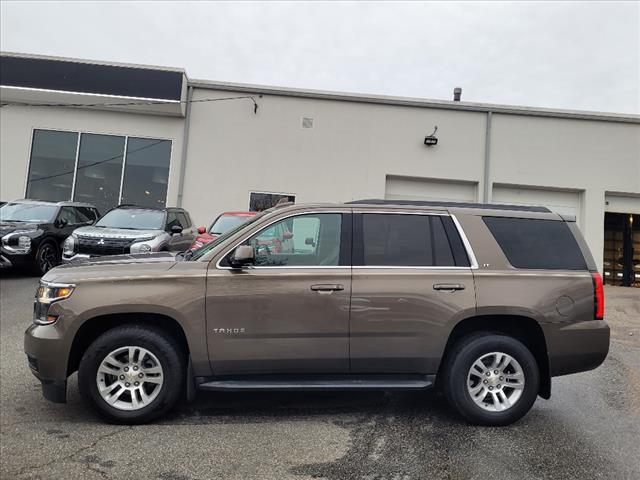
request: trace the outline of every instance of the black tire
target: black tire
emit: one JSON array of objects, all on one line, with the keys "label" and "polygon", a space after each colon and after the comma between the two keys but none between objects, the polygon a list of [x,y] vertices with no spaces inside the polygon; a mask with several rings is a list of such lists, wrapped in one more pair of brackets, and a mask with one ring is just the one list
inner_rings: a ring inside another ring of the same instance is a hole
[{"label": "black tire", "polygon": [[[100,336],[88,347],[81,360],[78,372],[78,381],[80,393],[85,402],[99,415],[110,423],[125,424],[140,424],[149,422],[165,414],[172,409],[181,396],[185,385],[186,365],[184,352],[172,338],[160,330],[134,325],[125,325],[108,331]],[[147,405],[137,410],[122,410],[108,404],[100,395],[96,379],[100,365],[107,355],[117,349],[126,346],[132,346],[141,347],[149,351],[159,360],[163,373],[163,383],[157,396]]]},{"label": "black tire", "polygon": [[[532,407],[538,394],[540,382],[539,368],[534,356],[524,344],[510,336],[485,332],[465,337],[457,342],[447,356],[443,368],[444,381],[443,386],[445,394],[450,402],[465,419],[474,424],[488,426],[501,426],[508,425],[522,418]],[[521,367],[524,375],[524,387],[520,397],[512,406],[502,411],[488,411],[482,408],[474,402],[467,386],[469,372],[475,361],[484,355],[493,352],[506,353],[515,359]]]},{"label": "black tire", "polygon": [[45,274],[60,263],[60,257],[58,249],[55,243],[49,240],[44,240],[39,245],[34,258],[35,262],[34,269],[35,273],[41,276]]}]

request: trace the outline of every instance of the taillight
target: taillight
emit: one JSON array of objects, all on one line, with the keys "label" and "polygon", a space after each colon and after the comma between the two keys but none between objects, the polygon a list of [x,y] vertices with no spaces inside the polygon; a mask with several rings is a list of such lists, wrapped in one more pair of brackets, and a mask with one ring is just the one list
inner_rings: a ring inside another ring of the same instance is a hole
[{"label": "taillight", "polygon": [[594,320],[602,320],[604,317],[604,294],[603,281],[601,275],[597,272],[593,272],[592,276],[594,288]]}]

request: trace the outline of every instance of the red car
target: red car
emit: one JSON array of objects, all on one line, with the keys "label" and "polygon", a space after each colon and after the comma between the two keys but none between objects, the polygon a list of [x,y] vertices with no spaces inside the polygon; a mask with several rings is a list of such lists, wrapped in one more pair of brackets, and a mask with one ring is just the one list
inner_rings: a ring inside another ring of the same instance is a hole
[{"label": "red car", "polygon": [[259,212],[225,212],[220,214],[208,229],[202,226],[197,228],[198,234],[195,239],[190,248],[190,250],[195,250],[214,240],[223,233],[243,223],[251,217],[255,216]]}]

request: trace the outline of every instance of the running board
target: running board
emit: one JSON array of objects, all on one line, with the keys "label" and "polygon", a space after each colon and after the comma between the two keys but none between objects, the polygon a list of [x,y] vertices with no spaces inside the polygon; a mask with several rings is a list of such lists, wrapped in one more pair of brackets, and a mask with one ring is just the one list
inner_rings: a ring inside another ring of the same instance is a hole
[{"label": "running board", "polygon": [[375,376],[371,375],[357,376],[346,375],[344,376],[331,376],[323,377],[317,376],[303,377],[297,376],[293,377],[281,376],[275,377],[271,376],[259,377],[240,377],[220,379],[200,379],[201,383],[197,385],[198,390],[211,391],[241,391],[260,390],[283,391],[312,391],[335,390],[384,390],[388,389],[413,390],[420,390],[427,389],[433,386],[435,379],[433,375],[412,376],[402,375],[395,375]]}]

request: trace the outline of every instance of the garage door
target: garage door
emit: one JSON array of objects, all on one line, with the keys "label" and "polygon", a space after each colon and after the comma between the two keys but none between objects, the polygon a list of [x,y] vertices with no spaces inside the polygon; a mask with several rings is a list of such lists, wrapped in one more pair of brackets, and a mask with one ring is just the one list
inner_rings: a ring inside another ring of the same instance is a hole
[{"label": "garage door", "polygon": [[610,212],[640,214],[640,195],[629,195],[609,193],[605,193],[605,211]]},{"label": "garage door", "polygon": [[574,215],[579,223],[580,215],[580,192],[574,191],[550,189],[544,189],[520,187],[512,185],[502,185],[494,184],[492,200],[493,203],[524,205],[536,205],[545,206],[554,212],[565,215]]},{"label": "garage door", "polygon": [[472,182],[448,180],[387,176],[386,180],[385,195],[385,199],[398,200],[448,201],[467,202],[473,202],[477,201],[477,182]]}]

